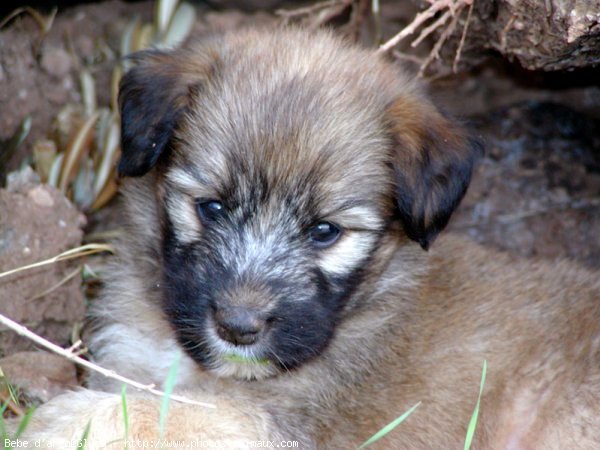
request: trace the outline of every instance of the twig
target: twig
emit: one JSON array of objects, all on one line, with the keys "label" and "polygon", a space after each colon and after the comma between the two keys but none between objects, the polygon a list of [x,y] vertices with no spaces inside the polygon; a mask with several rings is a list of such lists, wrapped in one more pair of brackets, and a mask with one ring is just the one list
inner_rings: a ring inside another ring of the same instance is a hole
[{"label": "twig", "polygon": [[431,62],[439,57],[439,52],[441,48],[446,41],[449,36],[453,33],[456,27],[460,15],[461,14],[457,13],[452,20],[446,29],[442,32],[438,41],[437,41],[429,55],[424,62],[419,71],[418,76],[422,77],[426,69],[431,63]]},{"label": "twig", "polygon": [[500,44],[498,48],[500,52],[504,53],[504,52],[506,48],[506,38],[509,31],[517,17],[516,15],[512,15],[507,22],[503,28],[501,33],[500,40]]},{"label": "twig", "polygon": [[[162,391],[155,389],[153,384],[147,385],[135,381],[118,374],[112,370],[106,369],[98,365],[84,359],[74,354],[72,350],[63,348],[34,333],[25,327],[1,314],[0,315],[0,323],[14,331],[20,335],[25,337],[47,349],[67,359],[88,369],[99,373],[108,378],[114,379],[140,390],[148,392],[161,397],[166,394]],[[213,404],[188,399],[178,395],[171,395],[170,399],[183,403],[212,408],[217,407]]]},{"label": "twig", "polygon": [[354,42],[358,42],[360,37],[361,29],[364,20],[371,10],[371,0],[356,0],[351,3],[351,10],[349,22],[343,28],[345,32]]},{"label": "twig", "polygon": [[392,54],[396,59],[408,61],[415,64],[422,65],[424,61],[424,59],[417,56],[401,52],[397,50],[392,50]]},{"label": "twig", "polygon": [[441,17],[432,24],[424,29],[422,31],[418,38],[414,40],[411,44],[413,48],[417,46],[428,36],[434,31],[438,28],[446,23],[449,18],[453,16],[452,10],[448,9]]},{"label": "twig", "polygon": [[106,251],[114,253],[114,247],[106,244],[88,244],[74,248],[48,259],[20,267],[1,273],[0,274],[0,278],[22,271],[27,270],[62,261],[81,257],[97,253]]},{"label": "twig", "polygon": [[439,11],[449,6],[447,1],[436,1],[426,10],[418,14],[412,22],[398,33],[395,36],[379,47],[376,53],[383,53],[388,51],[399,43],[403,39],[407,36],[415,32],[423,23],[431,18]]},{"label": "twig", "polygon": [[457,71],[458,64],[466,38],[467,33],[472,14],[473,9],[474,5],[474,1],[472,1],[469,9],[466,21],[464,26],[463,31],[457,51],[455,57],[453,64],[453,72],[456,73]]},{"label": "twig", "polygon": [[427,0],[431,4],[428,8],[416,15],[412,22],[405,27],[397,34],[378,49],[377,53],[386,52],[395,46],[404,38],[414,33],[429,20],[434,18],[438,13],[442,13],[434,21],[427,26],[423,28],[417,38],[411,43],[411,47],[416,47],[426,38],[435,31],[445,27],[441,32],[440,36],[427,57],[421,65],[418,76],[422,76],[427,68],[435,59],[439,58],[439,54],[442,47],[455,30],[460,16],[462,12],[467,6],[469,7],[467,19],[464,25],[461,37],[454,59],[452,67],[452,71],[456,73],[466,38],[473,11],[475,0]]}]

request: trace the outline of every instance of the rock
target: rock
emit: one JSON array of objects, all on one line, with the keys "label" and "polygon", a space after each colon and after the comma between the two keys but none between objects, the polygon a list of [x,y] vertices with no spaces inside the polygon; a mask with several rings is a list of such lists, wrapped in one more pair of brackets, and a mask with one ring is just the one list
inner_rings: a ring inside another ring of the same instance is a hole
[{"label": "rock", "polygon": [[17,353],[7,357],[0,359],[0,367],[13,387],[17,387],[27,400],[36,403],[43,403],[60,394],[79,386],[75,365],[64,357],[41,351],[28,351]]},{"label": "rock", "polygon": [[[523,67],[529,70],[553,71],[572,70],[578,68],[596,67],[600,62],[600,2],[592,0],[509,0],[483,1],[475,0],[460,60],[460,67],[467,68],[478,65],[492,52],[501,54],[511,61],[517,61]],[[447,72],[452,66],[467,20],[470,1],[464,0],[454,0],[447,3],[459,8],[459,18],[457,24],[447,42],[443,45],[439,60],[431,66],[441,73]],[[423,10],[431,6],[432,1],[412,0]],[[435,31],[435,39],[439,39],[442,33],[448,29],[448,22]]]},{"label": "rock", "polygon": [[72,67],[70,55],[62,48],[46,48],[42,53],[41,66],[46,73],[55,77],[60,78],[69,73]]},{"label": "rock", "polygon": [[600,121],[559,104],[533,101],[520,103],[481,116],[474,122],[486,145],[486,155],[477,167],[470,187],[465,198],[451,222],[450,228],[458,232],[462,232],[482,244],[495,246],[523,256],[537,256],[547,258],[569,257],[596,270],[600,265],[600,152]]},{"label": "rock", "polygon": [[[19,174],[10,174],[7,189],[0,189],[0,273],[29,264],[50,258],[79,245],[83,235],[81,228],[85,223],[85,217],[57,190],[49,186],[35,183],[35,178],[27,170]],[[0,279],[0,312],[59,345],[67,345],[74,324],[83,320],[85,311],[84,297],[80,287],[81,279],[77,271],[78,261],[64,261],[16,273]],[[5,355],[20,350],[32,349],[34,344],[10,330],[0,330],[0,354]]]}]

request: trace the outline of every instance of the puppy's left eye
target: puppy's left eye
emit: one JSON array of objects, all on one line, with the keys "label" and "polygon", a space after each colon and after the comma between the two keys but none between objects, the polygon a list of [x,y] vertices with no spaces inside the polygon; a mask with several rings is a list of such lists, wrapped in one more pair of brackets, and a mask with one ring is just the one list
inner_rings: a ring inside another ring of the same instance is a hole
[{"label": "puppy's left eye", "polygon": [[328,247],[337,241],[342,232],[342,231],[338,226],[333,224],[329,222],[320,222],[309,229],[309,237],[314,245],[320,248],[324,248]]},{"label": "puppy's left eye", "polygon": [[225,216],[227,212],[224,206],[220,201],[214,200],[196,199],[196,207],[197,213],[202,222],[206,224],[207,223],[213,222]]}]

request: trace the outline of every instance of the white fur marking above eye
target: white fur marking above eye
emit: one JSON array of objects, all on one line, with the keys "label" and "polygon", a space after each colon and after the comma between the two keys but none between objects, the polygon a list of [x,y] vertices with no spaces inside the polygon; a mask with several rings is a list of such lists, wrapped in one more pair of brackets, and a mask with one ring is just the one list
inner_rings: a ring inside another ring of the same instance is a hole
[{"label": "white fur marking above eye", "polygon": [[370,232],[346,230],[335,244],[328,248],[323,250],[319,262],[321,269],[327,273],[337,275],[344,275],[349,273],[360,265],[360,264],[369,254],[376,239],[375,235]]},{"label": "white fur marking above eye", "polygon": [[182,190],[188,192],[192,192],[198,189],[199,181],[190,173],[184,169],[178,168],[174,168],[168,172],[167,176],[167,180],[171,183],[178,187]]},{"label": "white fur marking above eye", "polygon": [[383,224],[383,220],[379,216],[376,210],[373,208],[365,206],[354,206],[352,208],[338,212],[334,215],[333,222],[338,223],[342,223],[347,228],[356,228],[374,230],[380,230]]},{"label": "white fur marking above eye", "polygon": [[178,240],[184,243],[189,243],[194,241],[198,236],[201,230],[200,222],[196,213],[193,200],[189,196],[182,194],[174,194],[167,198],[166,206],[168,214],[173,224],[174,230]]}]

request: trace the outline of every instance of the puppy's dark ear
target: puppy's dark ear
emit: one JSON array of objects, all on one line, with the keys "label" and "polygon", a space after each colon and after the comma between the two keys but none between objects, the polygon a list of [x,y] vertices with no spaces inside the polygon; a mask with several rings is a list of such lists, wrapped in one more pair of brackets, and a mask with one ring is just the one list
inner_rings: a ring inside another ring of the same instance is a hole
[{"label": "puppy's dark ear", "polygon": [[119,174],[123,176],[141,176],[148,172],[157,162],[160,156],[167,150],[177,124],[187,107],[189,86],[181,68],[177,63],[177,54],[152,50],[135,54],[132,60],[137,64],[123,76],[120,85],[119,100],[121,116],[121,132],[122,156],[118,166]]},{"label": "puppy's dark ear", "polygon": [[470,181],[474,163],[482,153],[482,147],[478,141],[468,136],[463,129],[450,121],[425,100],[420,98],[407,96],[394,101],[388,111],[388,119],[394,141],[392,160],[395,182],[395,195],[399,216],[407,236],[417,242],[426,250],[440,232],[447,224],[451,215],[463,197]]}]

